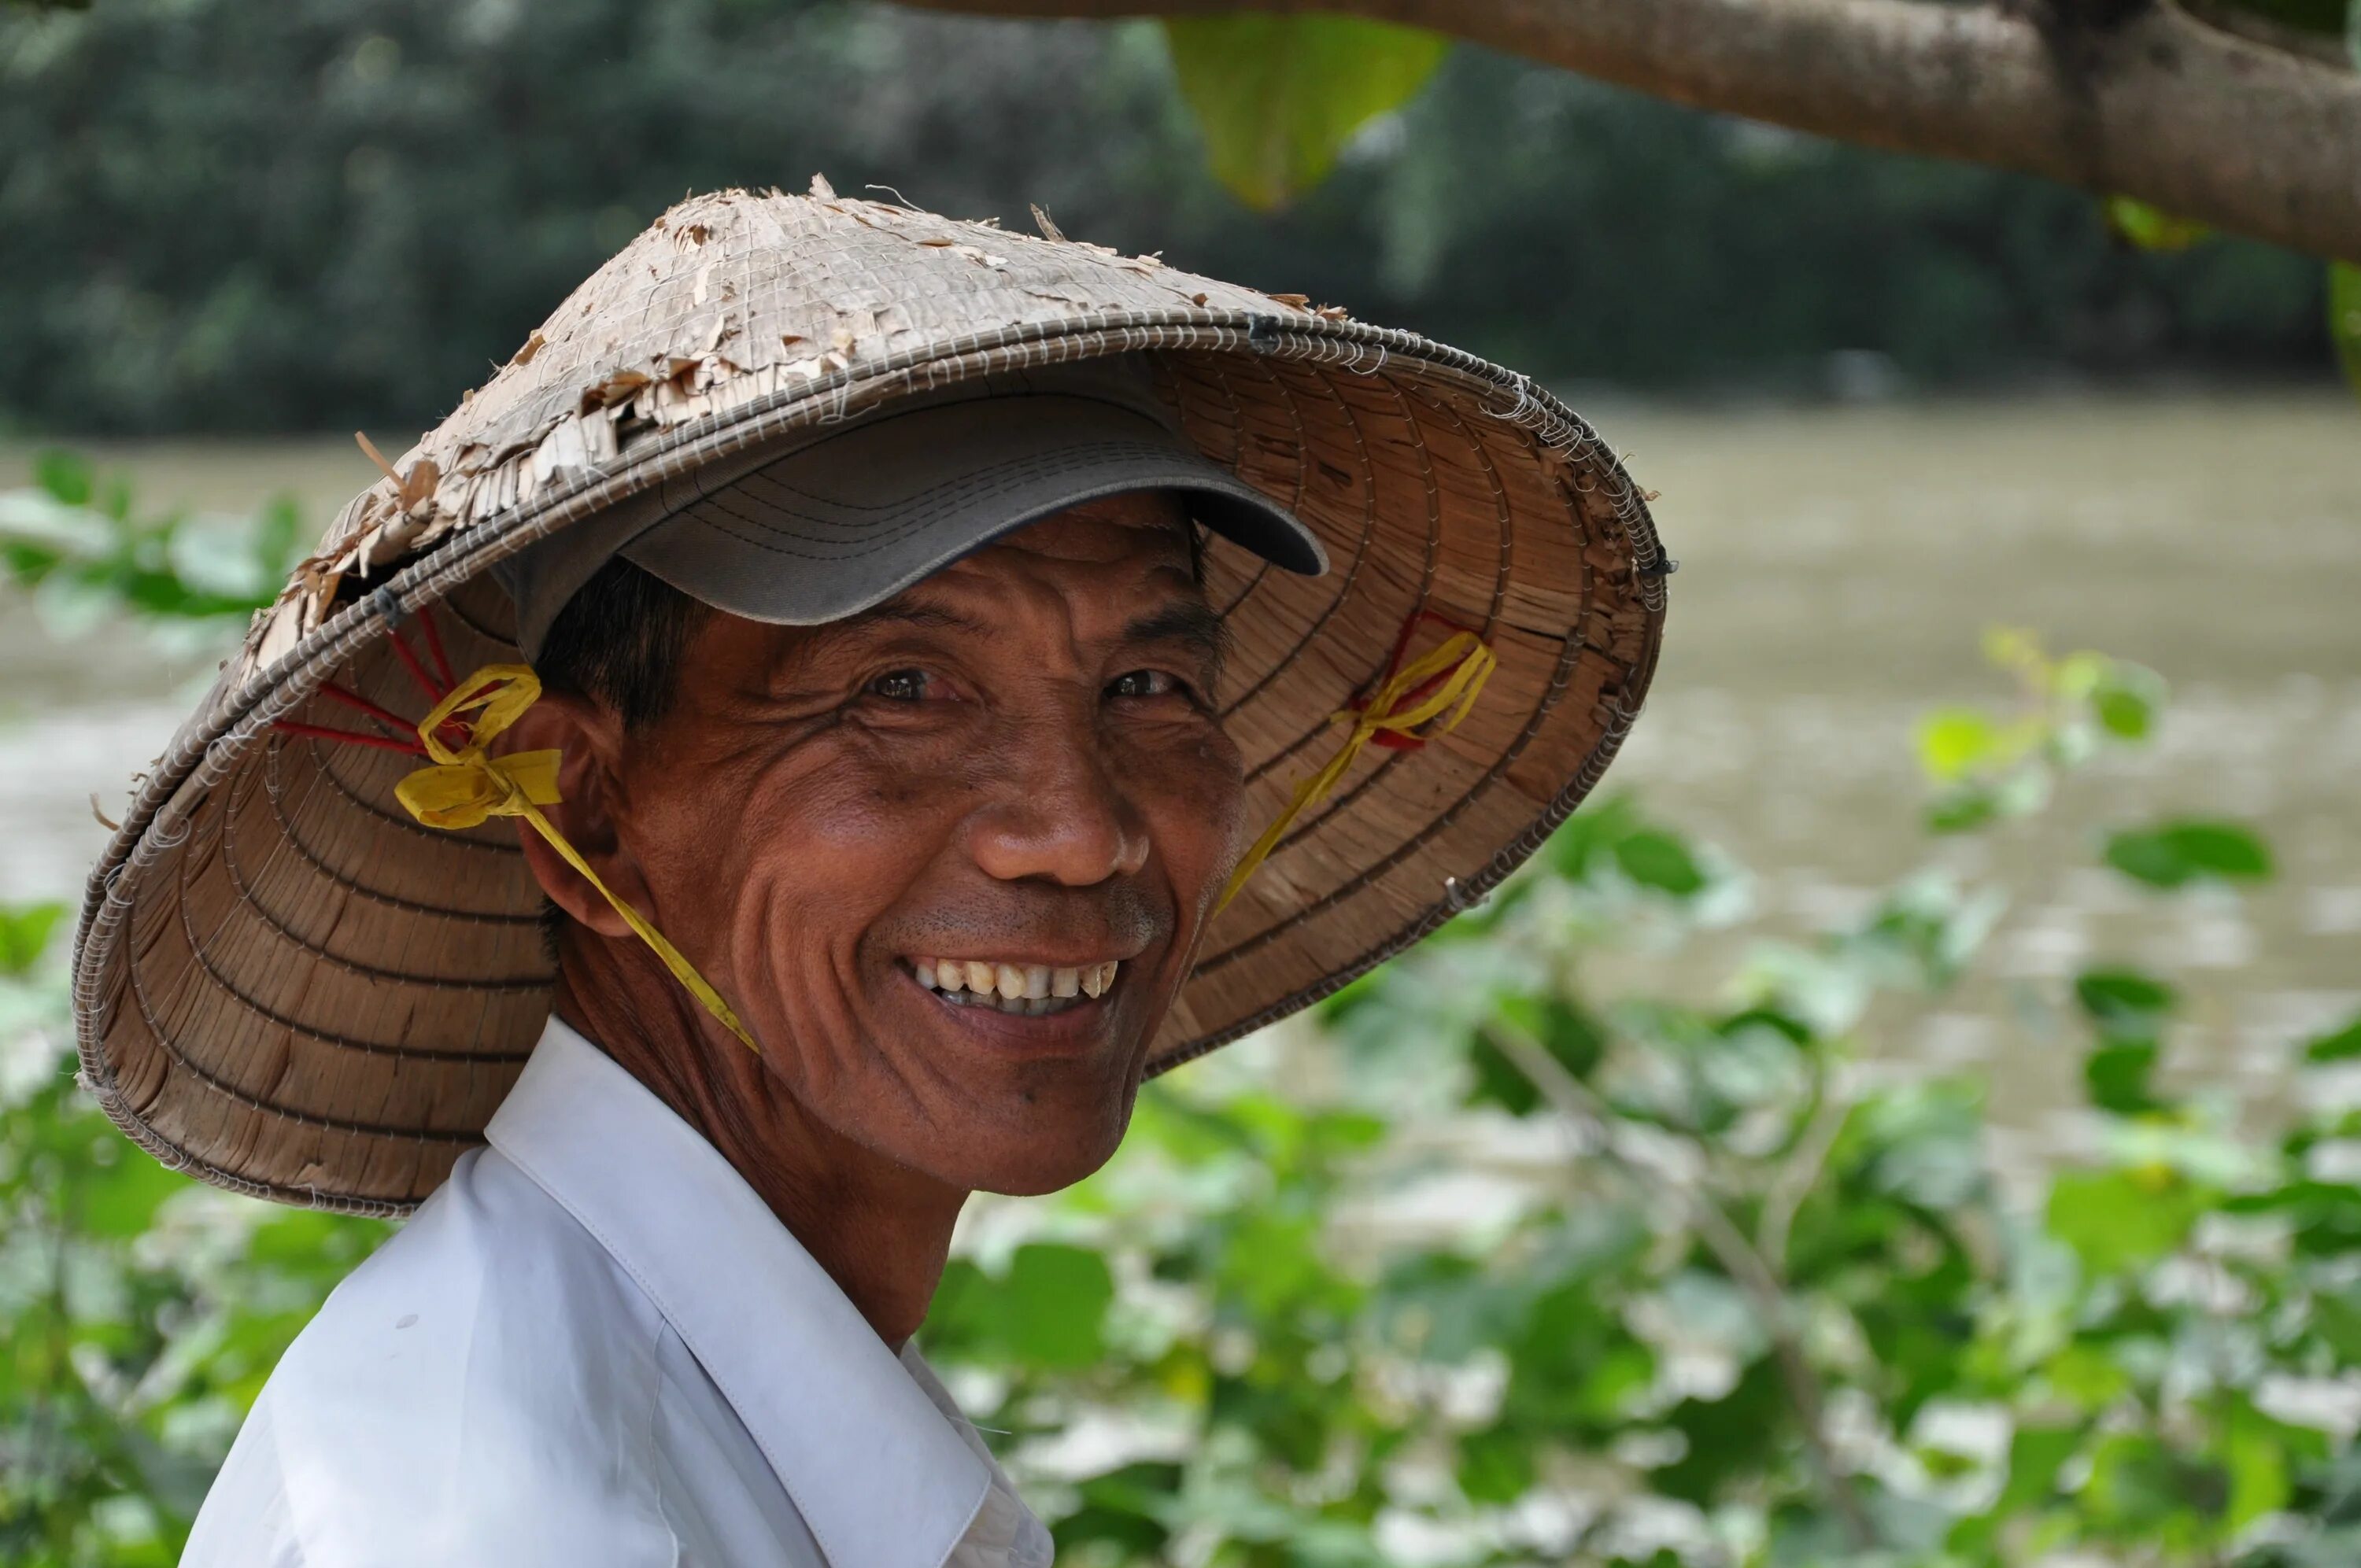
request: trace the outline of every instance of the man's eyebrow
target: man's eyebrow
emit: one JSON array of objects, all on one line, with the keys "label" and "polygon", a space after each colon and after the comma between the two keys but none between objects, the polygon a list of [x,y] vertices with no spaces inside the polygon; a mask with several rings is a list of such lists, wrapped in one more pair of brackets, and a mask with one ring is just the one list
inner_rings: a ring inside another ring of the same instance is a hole
[{"label": "man's eyebrow", "polygon": [[924,629],[958,630],[982,636],[991,636],[993,630],[989,625],[949,608],[931,604],[905,602],[896,598],[831,623],[835,629],[861,630],[874,626],[906,626]]},{"label": "man's eyebrow", "polygon": [[1188,646],[1200,654],[1218,674],[1230,651],[1231,638],[1228,623],[1200,598],[1185,598],[1136,620],[1126,627],[1124,636],[1128,642],[1176,641]]}]

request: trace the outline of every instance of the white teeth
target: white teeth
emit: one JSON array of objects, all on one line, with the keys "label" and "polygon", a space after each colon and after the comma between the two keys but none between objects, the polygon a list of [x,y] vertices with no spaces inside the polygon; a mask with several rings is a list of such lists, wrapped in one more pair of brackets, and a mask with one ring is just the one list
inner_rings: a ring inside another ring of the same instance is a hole
[{"label": "white teeth", "polygon": [[1098,998],[1112,987],[1120,964],[1117,960],[1073,969],[968,959],[935,959],[910,960],[911,972],[920,984],[968,1004],[988,1004],[1002,1012],[1024,1015],[1038,1015],[1061,1011],[1082,997]]}]

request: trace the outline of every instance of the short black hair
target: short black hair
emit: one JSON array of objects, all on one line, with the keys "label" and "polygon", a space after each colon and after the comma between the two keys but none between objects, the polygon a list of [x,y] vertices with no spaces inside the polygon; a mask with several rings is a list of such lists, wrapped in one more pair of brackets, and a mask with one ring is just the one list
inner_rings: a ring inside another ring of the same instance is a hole
[{"label": "short black hair", "polygon": [[707,606],[620,555],[612,558],[564,606],[549,630],[534,668],[548,690],[596,700],[617,713],[628,730],[642,729],[664,718],[677,695],[680,663],[690,637],[709,611]]}]

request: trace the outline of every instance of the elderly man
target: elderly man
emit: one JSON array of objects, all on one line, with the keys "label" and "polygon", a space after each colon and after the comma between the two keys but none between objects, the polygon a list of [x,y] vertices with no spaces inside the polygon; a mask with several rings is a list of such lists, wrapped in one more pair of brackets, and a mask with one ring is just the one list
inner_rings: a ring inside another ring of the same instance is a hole
[{"label": "elderly man", "polygon": [[417,1217],[335,1293],[264,1389],[201,1517],[187,1562],[204,1564],[1045,1563],[1049,1540],[914,1349],[967,1195],[1053,1191],[1093,1171],[1117,1147],[1142,1079],[1312,1002],[1466,906],[1528,854],[1598,776],[1645,691],[1661,624],[1663,563],[1638,495],[1582,424],[1522,378],[1425,341],[1103,250],[835,196],[725,195],[685,203],[585,284],[494,378],[343,515],[149,779],[93,883],[76,975],[86,1072],[118,1124],[158,1156],[219,1184],[286,1201]]}]

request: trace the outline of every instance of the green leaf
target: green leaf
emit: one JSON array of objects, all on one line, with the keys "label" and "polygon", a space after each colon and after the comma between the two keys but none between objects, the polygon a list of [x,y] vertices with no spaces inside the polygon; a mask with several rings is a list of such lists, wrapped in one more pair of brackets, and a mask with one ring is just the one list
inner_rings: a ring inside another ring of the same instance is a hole
[{"label": "green leaf", "polygon": [[1497,1426],[1485,1431],[1466,1433],[1460,1438],[1457,1479],[1463,1494],[1474,1504],[1505,1505],[1515,1501],[1532,1486],[1536,1477],[1532,1439],[1507,1427]]},{"label": "green leaf", "polygon": [[[2361,392],[2361,265],[2339,260],[2329,265],[2327,295],[2330,334],[2345,374],[2356,392]],[[2361,70],[2361,26],[2356,26],[2353,34],[2357,70]],[[2354,16],[2361,21],[2361,0],[2356,0]]]},{"label": "green leaf", "polygon": [[2054,1180],[2046,1215],[2050,1233],[2071,1248],[2093,1276],[2107,1276],[2151,1263],[2176,1250],[2192,1229],[2202,1203],[2187,1183],[2169,1172],[2151,1178],[2145,1171],[2063,1171]]},{"label": "green leaf", "polygon": [[1161,1520],[1181,1486],[1182,1469],[1178,1464],[1143,1461],[1083,1481],[1078,1488],[1080,1507],[1054,1522],[1051,1532],[1059,1558],[1080,1556],[1083,1546],[1103,1542],[1119,1550],[1122,1561],[1159,1560],[1171,1531]]},{"label": "green leaf", "polygon": [[[1602,1061],[1608,1039],[1598,1021],[1559,999],[1510,996],[1498,1004],[1500,1016],[1510,1025],[1541,1042],[1554,1058],[1577,1078],[1587,1079]],[[1525,1074],[1478,1031],[1470,1041],[1469,1058],[1474,1079],[1466,1103],[1495,1104],[1519,1118],[1532,1114],[1541,1104],[1541,1094]]]},{"label": "green leaf", "polygon": [[113,1151],[114,1158],[81,1182],[75,1194],[81,1228],[87,1235],[125,1242],[148,1231],[163,1201],[190,1189],[189,1179],[169,1170],[136,1147],[126,1144]]},{"label": "green leaf", "polygon": [[2288,1429],[2248,1407],[2233,1408],[2223,1443],[2230,1484],[2224,1528],[2234,1532],[2286,1505],[2290,1493],[2289,1451],[2282,1435]]},{"label": "green leaf", "polygon": [[988,1353],[993,1336],[996,1286],[971,1258],[954,1256],[947,1262],[924,1321],[922,1338],[928,1357],[939,1362],[972,1360]]},{"label": "green leaf", "polygon": [[280,496],[267,504],[256,524],[253,540],[253,553],[266,603],[276,594],[279,586],[290,575],[302,551],[300,510],[292,498]]},{"label": "green leaf", "polygon": [[33,460],[33,477],[36,485],[57,501],[66,506],[82,507],[90,505],[95,490],[94,475],[87,461],[75,454],[59,449],[46,449],[38,454]]},{"label": "green leaf", "polygon": [[2273,870],[2268,848],[2251,831],[2234,824],[2186,820],[2153,828],[2118,832],[2108,839],[2103,856],[2107,863],[2136,880],[2159,888],[2178,888],[2202,878],[2231,881],[2268,879]]},{"label": "green leaf", "polygon": [[2084,1076],[2092,1102],[2097,1108],[2117,1114],[2134,1114],[2155,1108],[2158,1103],[2148,1082],[2158,1054],[2158,1046],[2153,1039],[2113,1039],[2093,1050],[2084,1062]]},{"label": "green leaf", "polygon": [[1019,1364],[1044,1369],[1072,1369],[1090,1365],[1102,1355],[1104,1321],[1114,1296],[1113,1274],[1100,1254],[1079,1246],[1038,1242],[1017,1248],[1005,1278],[998,1286],[993,1311],[1001,1343]]},{"label": "green leaf", "polygon": [[2136,199],[2118,195],[2106,199],[2105,213],[2109,226],[2115,234],[2140,249],[2169,252],[2183,250],[2212,236],[2213,231],[2203,223],[2179,217]]},{"label": "green leaf", "polygon": [[1199,120],[1214,175],[1246,206],[1266,211],[1279,207],[1321,181],[1355,132],[1375,116],[1400,107],[1418,92],[1448,51],[1448,40],[1436,34],[1343,16],[1238,15],[1166,19],[1163,25],[1180,90]]},{"label": "green leaf", "polygon": [[2357,1014],[2341,1028],[2313,1038],[2305,1046],[2305,1057],[2308,1061],[2318,1063],[2334,1062],[2361,1058],[2361,1014]]},{"label": "green leaf", "polygon": [[2177,1003],[2177,993],[2169,985],[2136,971],[2092,970],[2081,975],[2075,982],[2076,999],[2085,1013],[2104,1034],[2138,1038],[2151,1037]]},{"label": "green leaf", "polygon": [[1963,785],[1946,794],[1928,807],[1924,820],[1927,832],[1940,835],[1971,831],[1989,825],[2000,817],[2000,802],[1994,791],[1979,785]]},{"label": "green leaf", "polygon": [[2098,1412],[2122,1397],[2130,1386],[2130,1376],[2101,1343],[2077,1343],[2067,1345],[2042,1368],[2042,1376],[2050,1392],[2086,1411]]},{"label": "green leaf", "polygon": [[1916,742],[1921,769],[1932,783],[1953,784],[1982,769],[2004,751],[2003,732],[1984,712],[1974,708],[1957,707],[1936,709],[1920,718]]},{"label": "green leaf", "polygon": [[1688,846],[1668,832],[1650,828],[1638,830],[1625,837],[1615,848],[1616,864],[1635,883],[1684,899],[1705,888],[1706,879]]},{"label": "green leaf", "polygon": [[2092,707],[2103,729],[2121,740],[2144,740],[2151,733],[2160,703],[2155,692],[2143,686],[2112,680],[2100,685],[2091,696]]},{"label": "green leaf", "polygon": [[15,906],[0,905],[0,976],[19,977],[28,974],[46,950],[55,930],[65,913],[65,905],[53,902]]}]

